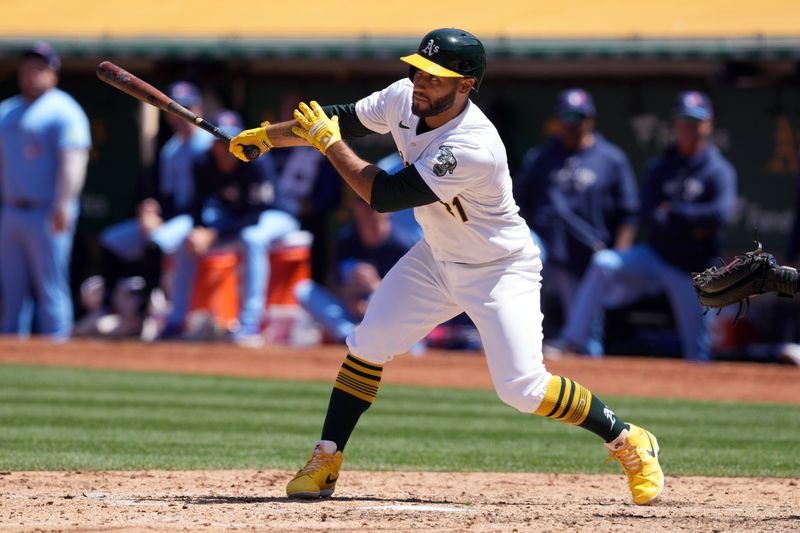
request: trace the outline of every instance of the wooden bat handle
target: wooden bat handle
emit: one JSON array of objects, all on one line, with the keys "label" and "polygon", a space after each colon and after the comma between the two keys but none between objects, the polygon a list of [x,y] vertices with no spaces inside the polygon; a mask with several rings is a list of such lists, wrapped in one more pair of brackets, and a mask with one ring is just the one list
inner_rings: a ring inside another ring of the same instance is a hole
[{"label": "wooden bat handle", "polygon": [[[148,83],[111,62],[103,60],[96,69],[97,76],[103,81],[123,92],[141,101],[177,116],[207,131],[216,137],[230,143],[232,137],[211,123],[182,106]],[[260,154],[259,148],[253,145],[244,145],[243,150],[248,160],[256,160]]]}]

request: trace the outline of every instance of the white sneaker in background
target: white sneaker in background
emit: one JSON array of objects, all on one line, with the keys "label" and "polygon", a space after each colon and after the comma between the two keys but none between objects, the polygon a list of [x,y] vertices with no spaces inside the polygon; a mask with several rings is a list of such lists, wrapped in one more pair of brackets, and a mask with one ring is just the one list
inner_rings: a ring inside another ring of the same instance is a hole
[{"label": "white sneaker in background", "polygon": [[157,317],[164,317],[170,312],[170,305],[163,290],[157,287],[151,291],[148,308],[148,314]]},{"label": "white sneaker in background", "polygon": [[89,337],[102,335],[101,330],[101,324],[107,323],[107,317],[116,315],[111,315],[106,311],[102,309],[97,309],[86,314],[76,323],[73,329],[72,335],[76,337]]},{"label": "white sneaker in background", "polygon": [[97,334],[101,336],[107,336],[111,334],[111,332],[118,328],[121,320],[120,316],[117,314],[105,314],[97,320],[96,324]]},{"label": "white sneaker in background", "polygon": [[134,338],[141,337],[143,326],[143,319],[139,314],[125,315],[120,314],[117,325],[112,330],[108,332],[107,336],[114,338]]},{"label": "white sneaker in background", "polygon": [[230,337],[231,342],[237,346],[244,348],[256,349],[265,346],[265,338],[263,334],[259,333],[245,333],[235,332]]},{"label": "white sneaker in background", "polygon": [[153,316],[148,316],[143,319],[140,335],[140,339],[144,342],[152,342],[156,340],[161,329],[159,322]]},{"label": "white sneaker in background", "polygon": [[143,320],[140,337],[143,342],[152,342],[156,340],[159,334],[164,328],[169,313],[171,308],[164,292],[159,286],[151,291],[149,298],[146,315]]},{"label": "white sneaker in background", "polygon": [[800,366],[800,344],[794,343],[785,343],[780,346],[779,356],[783,361],[793,365]]}]

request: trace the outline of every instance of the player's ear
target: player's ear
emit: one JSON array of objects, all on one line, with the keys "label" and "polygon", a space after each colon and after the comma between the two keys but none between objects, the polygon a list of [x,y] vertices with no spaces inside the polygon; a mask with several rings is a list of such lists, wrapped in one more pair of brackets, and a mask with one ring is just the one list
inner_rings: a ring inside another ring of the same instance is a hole
[{"label": "player's ear", "polygon": [[476,78],[461,78],[459,81],[459,92],[463,94],[469,94],[474,86],[476,82]]}]

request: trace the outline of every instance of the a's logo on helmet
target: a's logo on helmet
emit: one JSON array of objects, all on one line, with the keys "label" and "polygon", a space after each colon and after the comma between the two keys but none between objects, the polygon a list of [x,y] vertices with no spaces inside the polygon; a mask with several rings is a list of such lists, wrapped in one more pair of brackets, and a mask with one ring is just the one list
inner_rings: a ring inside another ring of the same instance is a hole
[{"label": "a's logo on helmet", "polygon": [[431,56],[439,51],[439,46],[434,44],[434,40],[430,39],[422,50],[422,52],[426,54],[430,57]]},{"label": "a's logo on helmet", "polygon": [[452,151],[452,147],[444,145],[439,147],[439,151],[435,157],[436,162],[433,166],[433,170],[434,174],[441,177],[448,173],[452,174],[457,165],[457,161]]}]

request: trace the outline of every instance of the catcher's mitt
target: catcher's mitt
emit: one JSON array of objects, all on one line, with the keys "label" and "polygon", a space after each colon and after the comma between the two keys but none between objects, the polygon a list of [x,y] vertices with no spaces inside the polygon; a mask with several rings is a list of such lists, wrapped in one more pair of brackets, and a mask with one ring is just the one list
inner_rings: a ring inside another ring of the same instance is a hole
[{"label": "catcher's mitt", "polygon": [[770,292],[777,292],[780,296],[791,297],[797,292],[798,278],[798,271],[793,268],[779,265],[773,255],[764,252],[759,242],[757,249],[738,256],[731,262],[721,267],[711,267],[700,273],[693,273],[692,282],[701,304],[708,308],[720,308],[728,305],[748,301],[749,296]]}]

